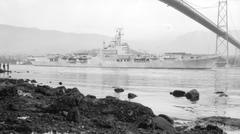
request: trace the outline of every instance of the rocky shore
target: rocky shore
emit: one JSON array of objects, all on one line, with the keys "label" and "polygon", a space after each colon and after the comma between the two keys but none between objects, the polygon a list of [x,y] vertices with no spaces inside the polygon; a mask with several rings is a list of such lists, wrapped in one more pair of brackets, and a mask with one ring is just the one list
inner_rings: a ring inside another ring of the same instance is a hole
[{"label": "rocky shore", "polygon": [[0,79],[0,134],[11,133],[15,134],[20,133],[28,134],[33,132],[38,133],[54,132],[65,133],[94,134],[224,134],[223,130],[216,126],[214,122],[221,122],[226,123],[226,119],[230,125],[240,126],[240,120],[233,120],[229,118],[205,118],[200,121],[193,126],[181,125],[176,126],[173,120],[166,115],[155,115],[151,109],[138,103],[120,100],[114,97],[110,96],[103,98],[97,98],[92,95],[83,95],[78,88],[67,88],[63,86],[53,88],[46,85],[38,85],[34,80],[12,79]]}]

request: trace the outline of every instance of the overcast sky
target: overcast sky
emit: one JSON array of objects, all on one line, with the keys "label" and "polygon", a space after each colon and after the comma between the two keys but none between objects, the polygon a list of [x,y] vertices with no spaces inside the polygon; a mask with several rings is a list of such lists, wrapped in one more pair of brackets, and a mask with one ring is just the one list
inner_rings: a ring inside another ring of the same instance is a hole
[{"label": "overcast sky", "polygon": [[[206,30],[205,28],[172,8],[156,0],[0,0],[0,23],[27,27],[34,27],[42,29],[50,29],[59,30],[67,32],[88,33],[98,33],[111,36],[113,34],[116,27],[123,27],[128,36],[125,38],[132,39],[155,38],[165,34],[175,34],[198,30]],[[229,0],[230,29],[240,29],[240,0]],[[214,6],[217,7],[217,0],[187,0],[197,8],[203,7],[210,7]],[[217,12],[217,8],[201,9],[200,11],[215,22],[216,22]]]}]

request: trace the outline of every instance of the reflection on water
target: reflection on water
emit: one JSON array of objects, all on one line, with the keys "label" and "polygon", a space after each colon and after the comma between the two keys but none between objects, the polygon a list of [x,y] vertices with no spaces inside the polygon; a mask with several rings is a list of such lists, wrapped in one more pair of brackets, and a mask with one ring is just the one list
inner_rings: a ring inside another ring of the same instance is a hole
[{"label": "reflection on water", "polygon": [[[219,92],[223,92],[223,93],[227,94],[228,88],[228,69],[226,69],[221,72],[223,73],[218,73],[218,71],[215,71],[214,75],[215,85],[214,83],[215,87],[214,87],[215,89],[215,93]],[[226,114],[226,108],[228,100],[228,96],[221,96],[221,94],[216,94],[216,95],[213,101],[213,104],[215,108],[215,115],[218,116],[225,116]]]},{"label": "reflection on water", "polygon": [[[240,109],[240,82],[240,69],[228,69],[206,70],[195,70],[151,69],[124,69],[78,68],[56,67],[17,66],[11,66],[13,73],[9,74],[14,78],[22,78],[35,79],[39,82],[46,84],[50,84],[53,86],[58,86],[59,81],[63,82],[63,85],[69,87],[78,87],[80,91],[86,94],[92,94],[98,97],[104,97],[108,95],[114,95],[113,88],[111,87],[117,86],[125,88],[125,92],[121,94],[121,99],[127,99],[127,93],[132,92],[139,96],[134,101],[139,102],[153,109],[156,114],[161,113],[180,118],[191,119],[199,117],[218,115],[221,116],[228,116],[240,118],[240,113],[238,112]],[[178,89],[187,91],[196,88],[200,93],[200,100],[196,103],[192,103],[184,98],[175,98],[169,94],[170,91]],[[220,91],[224,92],[229,96],[222,96],[214,93]],[[1,74],[0,77],[8,77],[8,74]]]}]

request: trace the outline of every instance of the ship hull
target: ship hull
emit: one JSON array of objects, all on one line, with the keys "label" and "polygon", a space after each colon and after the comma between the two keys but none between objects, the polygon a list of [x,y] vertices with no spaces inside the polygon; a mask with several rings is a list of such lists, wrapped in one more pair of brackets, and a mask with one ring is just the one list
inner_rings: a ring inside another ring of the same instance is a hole
[{"label": "ship hull", "polygon": [[211,58],[206,58],[190,60],[181,60],[177,61],[165,60],[164,61],[158,60],[147,62],[124,62],[106,61],[102,61],[91,63],[77,63],[57,62],[39,62],[41,61],[34,62],[33,60],[32,64],[36,66],[43,66],[62,67],[87,67],[106,68],[143,68],[162,69],[210,69],[216,67],[216,64],[219,58],[220,57],[209,57]]}]

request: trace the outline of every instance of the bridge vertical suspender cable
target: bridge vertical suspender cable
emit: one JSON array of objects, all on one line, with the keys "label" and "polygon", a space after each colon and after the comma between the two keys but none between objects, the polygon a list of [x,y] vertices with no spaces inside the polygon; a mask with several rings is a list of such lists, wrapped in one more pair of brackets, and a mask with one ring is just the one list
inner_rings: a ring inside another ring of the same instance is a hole
[{"label": "bridge vertical suspender cable", "polygon": [[222,29],[217,26],[216,24],[206,17],[201,13],[188,4],[182,0],[158,0],[172,7],[186,15],[207,28],[218,35],[226,40],[227,40],[233,45],[239,49],[240,49],[240,42],[238,41],[232,36]]}]

